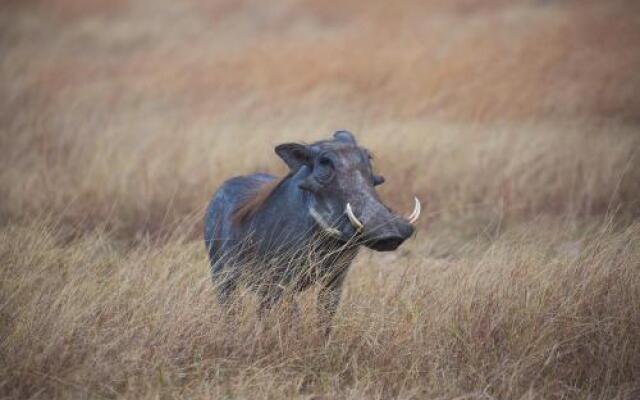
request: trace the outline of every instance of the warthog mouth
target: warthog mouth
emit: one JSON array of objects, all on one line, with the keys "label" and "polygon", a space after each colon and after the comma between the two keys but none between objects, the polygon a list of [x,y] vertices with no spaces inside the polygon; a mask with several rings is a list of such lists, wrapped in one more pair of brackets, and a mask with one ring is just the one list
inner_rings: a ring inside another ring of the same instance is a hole
[{"label": "warthog mouth", "polygon": [[[312,207],[308,210],[311,216],[322,229],[325,234],[335,239],[343,241],[348,241],[352,239],[346,236],[338,229],[329,224],[315,208]],[[381,238],[374,239],[366,244],[375,250],[382,251],[386,251],[395,250],[405,239],[398,236],[390,236]],[[356,217],[350,204],[351,203],[347,203],[344,214],[347,216],[357,235],[363,234],[365,229],[364,224]],[[421,213],[421,204],[418,198],[414,196],[414,208],[412,212],[406,219],[409,224],[414,225]]]},{"label": "warthog mouth", "polygon": [[[357,218],[354,214],[350,204],[348,202],[345,209],[345,212],[351,223],[353,225],[357,232],[361,232],[364,228],[364,226]],[[421,211],[421,204],[417,197],[414,196],[415,203],[414,204],[414,209],[411,214],[407,218],[408,222],[413,225],[418,219],[420,215]]]}]

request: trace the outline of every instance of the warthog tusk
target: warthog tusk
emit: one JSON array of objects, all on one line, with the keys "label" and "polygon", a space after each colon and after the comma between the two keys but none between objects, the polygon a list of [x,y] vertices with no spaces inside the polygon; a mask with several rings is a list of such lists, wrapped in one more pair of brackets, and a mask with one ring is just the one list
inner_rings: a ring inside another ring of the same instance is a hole
[{"label": "warthog tusk", "polygon": [[407,217],[409,223],[414,224],[418,219],[420,215],[421,211],[421,204],[417,197],[414,197],[415,203],[413,212]]},{"label": "warthog tusk", "polygon": [[320,225],[324,232],[333,237],[338,239],[342,237],[342,235],[340,231],[334,228],[330,227],[328,223],[324,219],[312,206],[309,210],[310,214],[316,222]]},{"label": "warthog tusk", "polygon": [[351,223],[359,233],[362,230],[364,226],[355,216],[349,203],[347,203],[345,211]]}]

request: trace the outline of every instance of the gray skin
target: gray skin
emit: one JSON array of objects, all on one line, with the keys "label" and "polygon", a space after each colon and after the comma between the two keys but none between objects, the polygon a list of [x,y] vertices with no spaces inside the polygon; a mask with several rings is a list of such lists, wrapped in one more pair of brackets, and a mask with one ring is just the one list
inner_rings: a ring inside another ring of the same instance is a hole
[{"label": "gray skin", "polygon": [[[226,304],[240,282],[250,285],[261,297],[261,309],[267,308],[281,300],[285,291],[299,292],[314,284],[320,284],[318,303],[322,321],[327,329],[338,305],[345,275],[359,248],[363,245],[378,251],[393,251],[415,231],[407,220],[394,214],[381,201],[374,187],[385,180],[373,174],[369,153],[357,144],[352,134],[345,131],[338,131],[332,140],[321,141],[308,145],[289,143],[276,146],[275,151],[291,169],[289,175],[281,181],[257,211],[239,223],[233,223],[232,216],[239,206],[260,187],[277,178],[262,173],[232,178],[225,182],[214,195],[206,212],[204,236],[210,259],[212,278],[218,289],[219,302]],[[364,227],[359,233],[345,214],[347,202]],[[334,229],[329,235],[326,227]],[[312,217],[312,209],[316,211],[316,217]]]}]

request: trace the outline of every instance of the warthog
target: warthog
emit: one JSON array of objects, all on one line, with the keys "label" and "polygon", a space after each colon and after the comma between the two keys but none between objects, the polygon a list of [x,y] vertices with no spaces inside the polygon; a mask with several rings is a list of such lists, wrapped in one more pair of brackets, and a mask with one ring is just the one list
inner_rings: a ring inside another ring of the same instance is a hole
[{"label": "warthog", "polygon": [[383,183],[385,178],[374,174],[371,162],[372,156],[367,150],[359,146],[351,132],[339,131],[334,134],[334,138],[307,145],[292,143],[278,145],[274,151],[289,166],[289,172],[282,180],[262,173],[232,178],[224,183],[211,200],[205,218],[204,237],[210,260],[213,281],[218,287],[219,302],[225,304],[241,280],[255,288],[262,298],[261,310],[279,301],[287,287],[294,293],[303,290],[315,283],[320,284],[318,303],[322,318],[327,327],[337,308],[345,275],[361,244],[377,251],[392,251],[399,247],[414,231],[413,225],[420,215],[420,203],[416,197],[414,212],[406,219],[398,216],[382,203],[374,187]]}]

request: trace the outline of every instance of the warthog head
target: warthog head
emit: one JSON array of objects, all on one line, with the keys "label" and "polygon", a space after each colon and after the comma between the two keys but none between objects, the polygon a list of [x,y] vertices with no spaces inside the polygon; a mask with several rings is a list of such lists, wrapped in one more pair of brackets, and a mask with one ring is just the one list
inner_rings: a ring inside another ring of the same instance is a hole
[{"label": "warthog head", "polygon": [[334,140],[321,141],[310,145],[294,143],[283,144],[276,147],[275,151],[287,164],[293,172],[297,171],[305,176],[299,185],[301,189],[310,193],[309,212],[315,221],[325,233],[339,240],[361,244],[378,251],[391,251],[397,249],[414,231],[413,225],[420,215],[420,203],[416,197],[414,212],[406,218],[396,215],[381,201],[374,187],[384,182],[384,177],[374,174],[371,162],[371,154],[365,149],[359,146],[351,133],[344,131],[334,133]]}]

